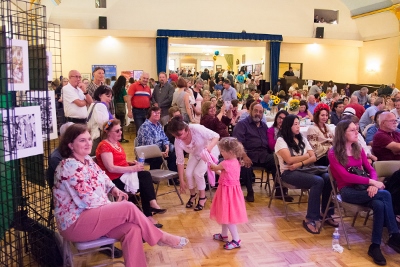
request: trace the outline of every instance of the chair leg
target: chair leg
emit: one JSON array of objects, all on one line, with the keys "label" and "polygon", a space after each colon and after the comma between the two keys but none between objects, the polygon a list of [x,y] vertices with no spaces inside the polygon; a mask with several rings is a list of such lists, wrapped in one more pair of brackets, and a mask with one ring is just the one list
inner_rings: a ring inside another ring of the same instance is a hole
[{"label": "chair leg", "polygon": [[352,224],[351,226],[354,227],[356,219],[357,219],[359,212],[355,212],[357,213],[355,214],[353,219]]},{"label": "chair leg", "polygon": [[160,182],[157,182],[156,190],[155,191],[156,198],[157,200],[159,186],[160,184]]},{"label": "chair leg", "polygon": [[288,216],[288,205],[286,204],[284,192],[283,191],[283,187],[281,183],[280,185],[280,189],[283,203],[285,207],[285,218],[288,222],[289,221]]},{"label": "chair leg", "polygon": [[343,215],[339,204],[337,199],[335,199],[336,207],[337,205],[339,214],[342,227],[345,234],[345,236],[347,244],[349,250],[351,250],[351,249],[349,241],[347,232],[343,219]]},{"label": "chair leg", "polygon": [[331,194],[325,210],[321,223],[319,230],[319,232],[320,232],[323,226],[326,219],[327,214],[329,209],[329,206],[332,201],[332,191]]},{"label": "chair leg", "polygon": [[185,204],[184,203],[182,199],[178,189],[175,183],[174,179],[171,179],[173,183],[175,190],[181,202],[181,205]]},{"label": "chair leg", "polygon": [[268,193],[270,197],[271,195],[272,191],[271,193],[270,178],[270,173],[268,172],[267,171],[266,176],[267,174],[266,181],[264,189],[266,189],[268,186]]},{"label": "chair leg", "polygon": [[260,188],[262,188],[263,181],[264,177],[264,170],[262,170],[261,179],[260,184]]},{"label": "chair leg", "polygon": [[274,199],[276,191],[276,181],[274,181],[274,184],[271,195],[270,194],[270,199],[268,207],[269,209],[271,206],[273,198]]},{"label": "chair leg", "polygon": [[370,214],[370,211],[372,210],[369,210],[366,215],[364,222],[363,226],[364,225],[365,226],[369,218]]}]

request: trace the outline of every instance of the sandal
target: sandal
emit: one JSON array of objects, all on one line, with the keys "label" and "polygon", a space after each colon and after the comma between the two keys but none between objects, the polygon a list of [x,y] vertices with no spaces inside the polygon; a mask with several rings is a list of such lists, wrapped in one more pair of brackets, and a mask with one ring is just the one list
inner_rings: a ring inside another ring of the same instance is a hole
[{"label": "sandal", "polygon": [[236,240],[231,240],[233,241],[227,242],[223,247],[225,248],[223,249],[230,250],[237,248],[240,248],[240,244],[241,240],[235,241]]},{"label": "sandal", "polygon": [[173,245],[169,245],[161,241],[158,241],[157,245],[162,246],[168,246],[172,248],[179,249],[183,248],[183,247],[189,243],[189,240],[187,238],[181,237],[180,236],[180,240],[179,244],[172,246]]},{"label": "sandal", "polygon": [[224,242],[228,242],[228,236],[222,236],[222,234],[218,233],[219,234],[214,234],[213,237],[214,240],[222,241]]},{"label": "sandal", "polygon": [[303,221],[303,226],[306,230],[308,232],[312,234],[320,234],[320,232],[319,231],[315,232],[310,229],[309,226],[310,225],[314,227],[316,229],[318,229],[316,225],[315,221],[311,221],[307,222],[304,220]]},{"label": "sandal", "polygon": [[197,196],[197,193],[193,194],[195,195],[190,195],[190,199],[189,200],[186,204],[186,208],[192,208],[194,203],[197,201],[195,200],[193,201],[191,200]]},{"label": "sandal", "polygon": [[194,211],[200,211],[204,209],[206,202],[207,201],[205,201],[203,205],[200,204],[200,202],[201,200],[207,200],[207,197],[203,197],[205,198],[199,198],[196,206],[194,209]]},{"label": "sandal", "polygon": [[327,216],[325,219],[325,223],[335,228],[339,227],[339,223],[334,221],[335,220],[331,217],[333,216]]}]

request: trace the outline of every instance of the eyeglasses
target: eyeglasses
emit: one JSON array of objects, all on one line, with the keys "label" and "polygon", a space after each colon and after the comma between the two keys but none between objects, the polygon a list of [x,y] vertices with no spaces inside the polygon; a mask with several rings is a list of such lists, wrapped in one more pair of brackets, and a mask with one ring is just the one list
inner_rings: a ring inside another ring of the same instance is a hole
[{"label": "eyeglasses", "polygon": [[122,132],[122,130],[124,129],[120,128],[114,131],[111,132],[114,132],[118,134],[118,133]]},{"label": "eyeglasses", "polygon": [[396,123],[398,121],[394,119],[395,120],[384,120],[390,123]]},{"label": "eyeglasses", "polygon": [[82,77],[83,76],[72,75],[74,76],[70,76],[70,78],[74,78],[81,79]]}]

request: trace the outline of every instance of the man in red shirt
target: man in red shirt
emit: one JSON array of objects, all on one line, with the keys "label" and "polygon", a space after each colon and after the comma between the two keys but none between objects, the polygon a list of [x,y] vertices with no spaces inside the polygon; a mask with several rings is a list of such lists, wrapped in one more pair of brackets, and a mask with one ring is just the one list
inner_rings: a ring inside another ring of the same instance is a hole
[{"label": "man in red shirt", "polygon": [[400,133],[396,132],[397,126],[397,122],[396,117],[393,113],[389,112],[383,112],[379,117],[379,128],[378,132],[374,135],[372,148],[373,154],[377,157],[379,161],[396,160],[400,160]]},{"label": "man in red shirt", "polygon": [[170,75],[169,76],[170,80],[175,82],[175,84],[178,80],[178,76],[174,71],[170,71]]},{"label": "man in red shirt", "polygon": [[364,112],[365,112],[365,108],[361,105],[358,103],[358,99],[357,96],[353,95],[350,99],[350,103],[344,107],[346,108],[350,107],[354,109],[356,113],[355,115],[360,119]]},{"label": "man in red shirt", "polygon": [[128,96],[130,100],[132,106],[132,110],[134,121],[136,128],[136,133],[141,125],[143,124],[146,119],[147,112],[150,107],[151,94],[151,90],[149,86],[148,87],[149,73],[143,72],[138,81],[130,85],[128,92]]}]

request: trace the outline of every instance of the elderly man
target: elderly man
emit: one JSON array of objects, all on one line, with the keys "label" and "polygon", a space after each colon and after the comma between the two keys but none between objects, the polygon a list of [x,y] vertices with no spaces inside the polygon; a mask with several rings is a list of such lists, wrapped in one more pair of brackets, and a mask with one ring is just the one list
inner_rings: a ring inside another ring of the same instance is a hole
[{"label": "elderly man", "polygon": [[250,106],[250,116],[243,120],[237,123],[233,131],[233,136],[237,138],[243,145],[245,149],[243,156],[244,165],[241,169],[241,176],[247,188],[247,192],[246,201],[250,202],[254,202],[254,193],[252,185],[252,174],[253,170],[252,166],[260,166],[271,172],[274,178],[276,170],[273,155],[268,146],[267,132],[268,126],[262,121],[263,111],[263,107],[255,101]]},{"label": "elderly man", "polygon": [[167,82],[167,76],[165,72],[160,72],[159,75],[159,84],[156,84],[153,92],[151,101],[153,105],[159,107],[161,110],[161,121],[160,121],[163,126],[167,124],[169,119],[168,110],[171,107],[172,103],[173,95],[175,90],[171,84]]},{"label": "elderly man", "polygon": [[144,71],[140,77],[140,80],[130,85],[128,92],[128,98],[131,103],[133,116],[136,129],[136,134],[140,127],[144,122],[146,120],[146,116],[151,103],[151,90],[149,86],[148,87],[149,74]]},{"label": "elderly man", "polygon": [[233,99],[237,99],[237,93],[235,89],[230,84],[230,80],[226,79],[223,82],[223,87],[224,89],[222,94],[222,98],[224,102],[227,101],[231,102]]},{"label": "elderly man", "polygon": [[385,105],[384,106],[384,101],[382,97],[378,97],[373,104],[374,105],[370,107],[366,109],[366,110],[361,117],[359,124],[361,131],[364,131],[365,127],[370,124],[373,123],[376,112],[377,112],[384,109]]},{"label": "elderly man", "polygon": [[379,128],[378,132],[374,135],[372,147],[372,151],[379,161],[392,160],[400,160],[400,133],[396,131],[397,127],[397,123],[396,118],[394,114],[390,112],[383,112],[379,117]]},{"label": "elderly man", "polygon": [[71,70],[69,73],[69,83],[62,88],[62,96],[65,116],[67,122],[80,123],[86,124],[86,120],[88,115],[87,108],[93,101],[92,97],[87,92],[85,84],[81,82],[81,74],[76,70]]},{"label": "elderly man", "polygon": [[[93,98],[94,91],[101,85],[105,85],[105,69],[101,67],[96,67],[93,71],[92,76],[93,74],[93,79],[91,83],[88,85],[87,90],[87,91],[92,98]],[[113,114],[114,116],[115,112],[114,101],[111,101],[109,105],[109,109],[112,115]]]},{"label": "elderly man", "polygon": [[349,107],[354,109],[356,113],[355,115],[360,119],[365,111],[365,108],[361,105],[358,103],[358,99],[356,95],[352,95],[350,99],[350,103],[349,104],[345,106],[345,109]]},{"label": "elderly man", "polygon": [[261,104],[264,109],[271,110],[270,100],[270,96],[269,94],[265,94],[263,98],[263,101],[261,101]]},{"label": "elderly man", "polygon": [[310,94],[308,96],[308,100],[307,105],[308,103],[308,110],[312,113],[310,114],[314,114],[314,111],[315,107],[319,104],[316,101],[316,99],[314,95]]},{"label": "elderly man", "polygon": [[366,87],[362,87],[361,89],[353,92],[352,96],[356,96],[358,100],[358,103],[363,106],[368,102],[369,104],[370,100],[368,96],[368,88]]}]

